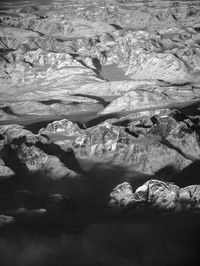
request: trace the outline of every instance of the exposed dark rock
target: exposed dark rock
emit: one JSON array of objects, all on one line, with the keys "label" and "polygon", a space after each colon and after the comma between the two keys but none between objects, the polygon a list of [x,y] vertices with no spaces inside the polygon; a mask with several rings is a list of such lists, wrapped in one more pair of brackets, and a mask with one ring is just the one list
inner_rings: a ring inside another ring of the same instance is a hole
[{"label": "exposed dark rock", "polygon": [[[175,171],[179,171],[188,165],[193,161],[199,160],[199,154],[200,154],[198,137],[195,130],[195,126],[188,118],[183,121],[176,121],[169,111],[168,115],[153,117],[149,117],[129,123],[125,129],[123,126],[117,126],[107,122],[98,125],[87,129],[88,130],[80,130],[77,125],[65,120],[51,124],[44,130],[41,131],[47,133],[51,140],[52,140],[63,148],[66,147],[71,147],[74,151],[77,157],[82,158],[89,158],[95,161],[105,161],[109,160],[110,162],[132,164],[136,171],[153,174],[167,167],[171,167]],[[68,131],[68,125],[71,125],[71,129]],[[61,135],[58,135],[58,129]],[[67,121],[67,127],[65,124]]]},{"label": "exposed dark rock", "polygon": [[[17,158],[21,163],[25,165],[30,172],[41,172],[45,175],[50,177],[54,179],[66,177],[73,177],[78,176],[76,172],[67,168],[59,159],[58,157],[51,155],[46,154],[46,153],[34,145],[38,142],[45,144],[46,142],[48,145],[48,137],[40,135],[34,135],[31,131],[25,130],[22,126],[12,125],[7,126],[1,126],[1,134],[3,137],[4,145],[2,148],[5,154],[10,147],[12,152],[13,152]],[[11,169],[7,167],[2,165],[1,168],[1,175],[12,175],[15,173]],[[9,161],[9,158],[6,159]],[[12,165],[12,162],[9,163]]]},{"label": "exposed dark rock", "polygon": [[100,113],[105,114],[133,110],[131,111],[139,112],[142,110],[169,108],[173,104],[175,105],[188,102],[188,100],[192,102],[192,101],[199,100],[199,91],[195,94],[192,88],[184,90],[182,87],[180,90],[177,88],[168,88],[168,89],[156,87],[144,87],[135,91],[131,91],[126,93],[122,96],[112,101],[110,105],[109,105]]},{"label": "exposed dark rock", "polygon": [[15,173],[8,167],[4,165],[0,165],[0,179],[3,180],[1,179],[6,179],[14,175]]},{"label": "exposed dark rock", "polygon": [[5,226],[14,222],[14,218],[10,216],[2,215],[0,215],[0,227],[1,227]]},{"label": "exposed dark rock", "polygon": [[136,189],[134,193],[130,184],[126,182],[119,185],[111,192],[109,206],[113,208],[118,208],[131,210],[132,209],[141,207],[146,208],[151,208],[156,210],[169,211],[199,210],[200,194],[200,185],[193,185],[186,187],[180,188],[176,185],[156,180],[149,180],[143,185]]},{"label": "exposed dark rock", "polygon": [[60,161],[57,157],[45,154],[43,151],[38,148],[34,146],[27,146],[26,144],[22,144],[19,148],[18,152],[18,156],[21,162],[25,164],[29,171],[33,172],[37,172],[38,171],[44,173],[44,175],[57,179],[69,176],[69,177],[73,177],[77,176],[77,173],[69,169],[63,164]]},{"label": "exposed dark rock", "polygon": [[53,134],[61,134],[65,136],[78,136],[80,135],[82,131],[78,126],[77,124],[73,123],[70,121],[66,119],[64,119],[59,121],[55,121],[52,123],[48,124],[46,128],[41,128],[39,132],[39,134],[44,134],[48,135]]}]

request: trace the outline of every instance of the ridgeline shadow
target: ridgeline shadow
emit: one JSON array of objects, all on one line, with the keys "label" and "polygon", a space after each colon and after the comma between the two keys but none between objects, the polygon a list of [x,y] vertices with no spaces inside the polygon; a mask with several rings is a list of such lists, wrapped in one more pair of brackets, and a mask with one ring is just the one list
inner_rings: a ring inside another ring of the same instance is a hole
[{"label": "ridgeline shadow", "polygon": [[200,161],[195,161],[185,168],[180,172],[173,176],[172,176],[170,181],[172,181],[177,185],[181,187],[183,187],[195,184],[200,184],[200,174],[199,176],[200,170]]},{"label": "ridgeline shadow", "polygon": [[96,100],[101,104],[104,106],[102,107],[105,107],[110,104],[110,102],[106,102],[103,98],[96,96],[85,94],[77,93],[79,94],[71,94],[74,96],[78,96],[85,97]]}]

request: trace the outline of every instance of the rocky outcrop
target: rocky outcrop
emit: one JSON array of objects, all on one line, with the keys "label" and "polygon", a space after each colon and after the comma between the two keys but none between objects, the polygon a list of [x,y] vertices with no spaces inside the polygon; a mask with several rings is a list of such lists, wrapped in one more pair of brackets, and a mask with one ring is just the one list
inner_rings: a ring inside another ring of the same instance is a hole
[{"label": "rocky outcrop", "polygon": [[139,112],[143,110],[160,109],[172,107],[182,103],[186,103],[189,101],[199,101],[199,91],[194,92],[191,87],[180,87],[182,88],[170,87],[166,88],[155,86],[143,86],[134,91],[127,92],[122,96],[115,99],[102,111],[99,113],[104,114],[113,113],[125,111],[132,111]]},{"label": "rocky outcrop", "polygon": [[187,117],[182,121],[175,120],[178,113],[169,112],[162,113],[152,116],[151,115],[131,121],[123,126],[115,125],[118,120],[114,119],[114,121],[106,122],[100,124],[84,130],[80,129],[77,124],[65,120],[57,121],[48,125],[46,129],[42,129],[40,132],[48,135],[51,140],[59,144],[61,148],[67,146],[74,150],[75,155],[79,158],[86,158],[93,161],[97,161],[131,165],[137,171],[149,174],[157,173],[168,166],[175,171],[179,171],[194,161],[198,161],[200,152],[198,136],[194,123]]},{"label": "rocky outcrop", "polygon": [[[162,94],[163,90],[159,88],[154,94],[154,99],[150,100],[148,84],[164,81],[175,84],[195,83],[199,85],[199,46],[198,17],[199,11],[197,7],[190,9],[184,2],[183,6],[175,7],[171,5],[167,6],[163,3],[153,8],[147,5],[145,10],[139,5],[136,9],[133,2],[125,3],[113,0],[106,7],[101,0],[97,5],[88,1],[92,8],[87,9],[81,1],[76,3],[76,10],[69,4],[63,5],[62,1],[52,4],[50,9],[43,6],[28,12],[25,8],[17,9],[15,17],[10,12],[1,14],[0,44],[1,48],[0,73],[3,107],[11,111],[1,115],[1,120],[6,120],[23,115],[62,115],[79,111],[99,110],[100,106],[105,107],[113,98],[109,99],[110,96],[121,96],[122,98],[116,99],[102,112],[107,113],[116,109],[126,108],[131,111],[138,102],[129,103],[126,98],[143,98],[148,99],[146,107],[151,109],[152,103],[157,109],[162,102],[171,103],[184,101],[180,91],[176,96]],[[127,79],[133,79],[133,83],[122,81],[115,85],[107,81],[102,70],[103,66],[116,63]],[[199,98],[199,94],[191,89],[187,101]],[[132,92],[141,84],[145,92]],[[104,101],[86,96],[90,95],[103,97]],[[44,104],[51,100],[57,101],[50,104]],[[84,97],[79,96],[84,93]]]},{"label": "rocky outcrop", "polygon": [[[66,1],[59,0],[43,5],[21,7],[20,2],[0,13],[0,161],[1,203],[0,213],[9,217],[30,217],[34,216],[47,217],[48,213],[70,213],[75,207],[74,198],[82,201],[79,191],[88,197],[96,195],[95,189],[105,194],[102,198],[107,196],[111,185],[105,182],[104,173],[112,168],[111,179],[117,175],[115,171],[121,173],[121,177],[111,181],[113,186],[126,180],[126,176],[139,180],[138,184],[123,183],[116,187],[111,194],[110,206],[128,209],[152,207],[163,211],[194,210],[199,209],[199,182],[186,182],[189,186],[181,188],[174,184],[158,180],[177,180],[181,171],[194,164],[198,164],[200,159],[199,133],[200,119],[199,105],[200,101],[200,18],[200,10],[198,1],[175,1],[160,1],[148,2],[119,0],[99,1],[84,0]],[[42,193],[31,191],[30,187],[40,181],[45,183]],[[97,181],[95,169],[103,168],[101,182]],[[10,201],[16,200],[16,206],[7,210],[7,196]],[[151,178],[156,178],[148,181],[134,192],[133,188]],[[70,197],[66,196],[65,189],[72,190]],[[1,216],[0,221],[6,221],[7,217]]]},{"label": "rocky outcrop", "polygon": [[81,87],[74,91],[74,93],[85,95],[92,96],[97,96],[103,98],[103,99],[109,97],[113,96],[114,98],[117,97],[121,96],[125,93],[130,91],[134,91],[138,89],[139,88],[144,88],[148,87],[152,85],[152,87],[158,85],[162,85],[162,83],[157,80],[151,80],[153,81],[147,80],[126,80],[122,81],[112,81],[108,82],[94,83],[83,85]]},{"label": "rocky outcrop", "polygon": [[42,128],[40,129],[39,134],[44,134],[48,135],[53,134],[61,134],[65,136],[79,136],[84,131],[82,130],[81,130],[77,124],[70,121],[66,119],[64,119],[59,121],[55,121],[52,123],[48,124],[46,128]]},{"label": "rocky outcrop", "polygon": [[14,218],[10,216],[2,215],[0,215],[0,228],[9,224],[13,223],[14,222]]},{"label": "rocky outcrop", "polygon": [[[75,172],[64,165],[57,156],[54,156],[50,154],[46,154],[43,150],[35,146],[37,143],[48,144],[48,138],[44,136],[39,135],[35,135],[31,132],[25,129],[21,126],[13,125],[7,126],[2,126],[0,130],[3,141],[2,150],[5,157],[10,152],[14,154],[15,158],[25,165],[27,169],[31,172],[38,172],[43,173],[43,175],[47,176],[53,179],[59,179],[65,177],[77,177],[80,175]],[[8,175],[12,175],[15,173],[10,169],[2,164],[1,166],[2,170],[2,174]]]},{"label": "rocky outcrop", "polygon": [[12,125],[4,125],[0,127],[0,133],[2,140],[3,138],[4,145],[10,144],[14,142],[16,139],[16,141],[19,139],[25,139],[29,142],[36,142],[40,139],[42,142],[42,138],[39,136],[34,135],[33,133],[27,130],[22,126],[18,125],[14,125],[10,124]]},{"label": "rocky outcrop", "polygon": [[76,138],[75,142],[73,145],[74,150],[77,156],[77,157],[81,157],[90,158],[91,160],[104,161],[108,161],[118,163],[122,163],[131,164],[136,171],[142,172],[148,174],[153,174],[168,165],[170,165],[178,170],[179,170],[190,164],[190,161],[182,156],[182,155],[175,150],[167,147],[167,146],[161,143],[159,137],[155,136],[145,137],[138,138],[134,136],[127,133],[123,127],[114,126],[105,122],[105,123],[93,128],[87,131],[88,133],[80,137]]},{"label": "rocky outcrop", "polygon": [[0,180],[9,178],[10,177],[14,175],[15,174],[9,167],[5,166],[5,165],[4,161],[0,158]]},{"label": "rocky outcrop", "polygon": [[143,185],[136,189],[134,193],[130,184],[126,182],[121,184],[114,188],[113,192],[111,192],[109,206],[113,208],[126,209],[131,210],[135,208],[149,208],[162,211],[176,211],[193,210],[191,211],[199,210],[200,196],[200,185],[194,185],[182,188],[170,183],[166,183],[161,181],[155,180],[149,180]]},{"label": "rocky outcrop", "polygon": [[34,146],[29,146],[25,144],[22,144],[17,150],[17,155],[21,162],[24,163],[30,172],[39,172],[44,174],[44,175],[54,179],[59,179],[65,177],[76,177],[77,173],[73,171],[68,168],[62,163],[60,162],[59,158],[58,158],[54,156],[48,155],[44,152],[38,148]]}]

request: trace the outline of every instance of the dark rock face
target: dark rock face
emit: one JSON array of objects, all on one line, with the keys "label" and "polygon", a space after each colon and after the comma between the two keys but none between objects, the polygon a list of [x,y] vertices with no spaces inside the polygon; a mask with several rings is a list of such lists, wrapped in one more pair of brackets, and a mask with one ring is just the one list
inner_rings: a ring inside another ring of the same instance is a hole
[{"label": "dark rock face", "polygon": [[111,199],[108,205],[113,208],[122,208],[130,210],[141,207],[150,208],[163,211],[172,211],[195,210],[199,210],[200,204],[199,206],[200,200],[199,195],[200,185],[194,185],[182,188],[180,188],[176,185],[156,180],[148,180],[145,184],[138,188],[134,193],[130,184],[126,182],[119,185],[112,191],[110,195]]},{"label": "dark rock face", "polygon": [[48,124],[46,128],[41,128],[39,132],[39,134],[44,134],[49,135],[58,133],[59,134],[67,136],[78,136],[80,135],[82,131],[77,124],[70,121],[66,119],[64,119],[59,121],[55,121],[52,123]]},{"label": "dark rock face", "polygon": [[[16,160],[19,160],[19,165],[22,164],[31,172],[41,172],[45,175],[51,178],[61,178],[69,176],[70,177],[75,177],[77,174],[73,171],[67,168],[57,157],[47,154],[33,144],[40,143],[48,143],[48,140],[40,135],[35,135],[31,132],[25,129],[22,126],[10,125],[8,126],[2,126],[0,130],[1,132],[2,140],[3,144],[1,150],[2,148],[3,153],[7,153],[8,150],[16,156]],[[14,172],[9,168],[4,165],[1,165],[2,170],[1,171],[1,175],[14,175]]]},{"label": "dark rock face", "polygon": [[45,154],[45,153],[38,148],[34,146],[27,146],[26,144],[22,144],[18,150],[18,156],[21,162],[23,162],[30,171],[39,171],[52,178],[60,178],[68,176],[73,177],[71,176],[76,176],[76,173],[72,171],[67,168],[60,162],[58,158],[50,155]]},{"label": "dark rock face", "polygon": [[[89,158],[95,161],[109,161],[112,163],[121,163],[133,166],[135,170],[146,174],[154,174],[166,167],[172,167],[177,171],[181,170],[192,162],[198,160],[200,152],[198,138],[197,134],[194,128],[194,124],[190,120],[186,119],[182,121],[177,121],[174,117],[173,113],[167,115],[158,117],[151,116],[144,119],[131,122],[125,127],[113,125],[112,121],[103,123],[85,130],[80,130],[76,124],[67,122],[67,126],[62,124],[66,121],[54,122],[54,126],[50,124],[40,132],[50,133],[48,136],[52,139],[56,140],[56,136],[58,136],[57,144],[64,148],[67,146],[73,149],[78,158]],[[59,137],[57,134],[59,131],[63,137]],[[71,125],[71,130],[67,129],[69,124]],[[72,135],[74,138],[67,138]]]}]

